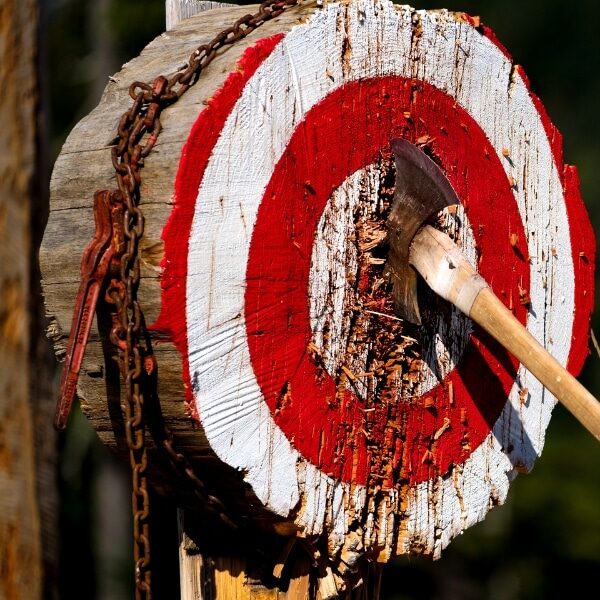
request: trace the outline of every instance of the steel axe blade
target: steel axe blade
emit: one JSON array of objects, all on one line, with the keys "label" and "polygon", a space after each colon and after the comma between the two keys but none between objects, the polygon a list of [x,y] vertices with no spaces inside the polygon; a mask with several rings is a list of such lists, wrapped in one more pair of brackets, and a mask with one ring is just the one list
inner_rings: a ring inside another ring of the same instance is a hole
[{"label": "steel axe blade", "polygon": [[409,250],[415,234],[427,221],[445,207],[459,203],[458,197],[440,168],[423,152],[405,139],[399,138],[392,140],[391,145],[395,157],[396,175],[396,184],[394,198],[388,221],[388,236],[390,247],[386,270],[393,286],[393,293],[397,311],[401,317],[417,324],[421,323],[417,294],[417,278],[416,273],[409,263]]}]

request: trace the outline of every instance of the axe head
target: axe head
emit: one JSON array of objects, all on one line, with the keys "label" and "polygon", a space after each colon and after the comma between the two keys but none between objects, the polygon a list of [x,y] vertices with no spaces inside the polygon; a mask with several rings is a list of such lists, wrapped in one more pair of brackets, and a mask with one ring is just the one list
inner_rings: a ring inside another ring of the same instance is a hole
[{"label": "axe head", "polygon": [[417,274],[409,263],[410,245],[417,231],[438,212],[448,206],[459,203],[457,196],[441,169],[423,152],[405,139],[398,138],[391,141],[391,147],[395,157],[396,181],[394,198],[388,221],[389,254],[386,269],[393,286],[393,294],[397,311],[400,317],[417,324],[421,323],[417,294]]}]

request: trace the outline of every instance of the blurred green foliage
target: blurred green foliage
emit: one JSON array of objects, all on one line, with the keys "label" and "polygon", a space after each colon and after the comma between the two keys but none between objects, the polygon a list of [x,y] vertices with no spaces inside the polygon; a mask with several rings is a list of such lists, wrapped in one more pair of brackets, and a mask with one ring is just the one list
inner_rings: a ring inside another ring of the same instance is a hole
[{"label": "blurred green foliage", "polygon": [[[519,476],[512,486],[505,506],[494,509],[484,522],[470,529],[452,543],[438,562],[403,557],[387,567],[384,577],[384,598],[399,600],[462,600],[479,599],[502,600],[542,600],[565,597],[565,589],[596,589],[600,567],[600,446],[559,406],[548,430],[545,450],[531,475]],[[596,2],[585,0],[566,4],[557,0],[538,2],[518,0],[447,0],[442,7],[481,16],[529,76],[534,92],[539,95],[564,137],[565,160],[579,167],[582,191],[596,231],[600,230],[600,206],[597,198],[600,188],[600,120],[598,116],[600,89],[600,37],[597,31]],[[47,0],[43,2],[46,73],[49,98],[48,120],[52,151],[55,155],[71,126],[98,102],[98,76],[105,84],[107,75],[138,53],[147,42],[164,29],[164,0],[96,0],[96,5],[78,0]],[[92,551],[72,545],[89,525],[90,483],[98,461],[108,460],[93,438],[80,431],[86,426],[80,422],[66,440],[63,472],[67,464],[68,476],[63,476],[63,555],[66,560],[81,560],[81,572],[93,574]],[[593,353],[581,377],[596,395],[600,395],[599,357]],[[111,68],[102,76],[91,66],[100,51]],[[66,583],[61,597],[80,597],[77,580]],[[441,8],[432,4],[418,1],[415,8]],[[83,535],[84,544],[93,544],[93,531]],[[104,27],[99,27],[98,19],[103,19]]]}]

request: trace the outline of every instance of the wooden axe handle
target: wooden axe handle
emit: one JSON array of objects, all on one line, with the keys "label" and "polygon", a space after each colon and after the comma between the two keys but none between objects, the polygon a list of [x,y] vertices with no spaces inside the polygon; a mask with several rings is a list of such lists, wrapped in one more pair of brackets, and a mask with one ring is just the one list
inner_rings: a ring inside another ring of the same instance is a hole
[{"label": "wooden axe handle", "polygon": [[456,306],[477,323],[507,349],[600,441],[600,403],[565,369],[538,342],[493,293],[491,289],[477,273],[458,247],[446,234],[426,225],[415,236],[410,249],[409,259],[414,268],[421,274],[433,291]]}]

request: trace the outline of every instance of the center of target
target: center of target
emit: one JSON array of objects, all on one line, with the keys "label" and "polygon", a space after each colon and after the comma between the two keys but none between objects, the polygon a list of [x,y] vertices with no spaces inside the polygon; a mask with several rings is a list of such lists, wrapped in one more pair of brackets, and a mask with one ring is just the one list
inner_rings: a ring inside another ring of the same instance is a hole
[{"label": "center of target", "polygon": [[[395,167],[392,157],[388,156],[350,175],[332,194],[319,221],[312,252],[309,289],[311,330],[313,335],[310,347],[312,357],[330,376],[335,378],[369,405],[382,395],[399,401],[421,396],[431,390],[448,376],[462,356],[472,333],[471,321],[455,309],[422,290],[424,299],[422,327],[417,327],[397,317],[385,268],[388,249],[387,234],[387,220],[393,200],[395,180]],[[439,226],[455,240],[473,265],[478,262],[475,241],[463,207],[459,205],[445,209],[439,216]]]}]

